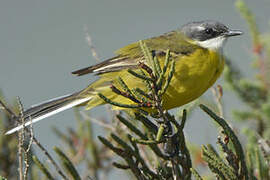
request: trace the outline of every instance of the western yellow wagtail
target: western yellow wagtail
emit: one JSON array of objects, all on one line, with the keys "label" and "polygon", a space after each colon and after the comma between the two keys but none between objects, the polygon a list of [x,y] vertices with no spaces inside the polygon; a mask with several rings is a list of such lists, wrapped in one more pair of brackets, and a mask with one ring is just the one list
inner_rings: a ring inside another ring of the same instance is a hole
[{"label": "western yellow wagtail", "polygon": [[[225,61],[222,50],[227,38],[233,36],[241,35],[243,32],[236,30],[231,30],[220,22],[206,20],[208,21],[192,22],[187,24],[178,29],[153,38],[145,39],[144,42],[151,52],[153,52],[163,66],[166,52],[169,48],[172,57],[175,61],[175,72],[168,88],[163,97],[165,100],[162,107],[167,110],[189,103],[203,94],[207,89],[211,87],[222,73]],[[104,100],[96,94],[101,93],[113,101],[124,103],[133,103],[128,99],[123,97],[112,92],[110,86],[113,85],[117,86],[117,77],[121,77],[129,88],[139,88],[146,91],[147,89],[142,81],[129,73],[128,69],[135,71],[139,70],[138,62],[146,63],[138,41],[124,47],[116,51],[115,56],[98,64],[72,72],[79,76],[90,73],[94,73],[98,74],[100,78],[81,91],[68,95],[50,100],[32,107],[24,112],[25,126],[29,125],[60,112],[78,105],[85,105],[87,110],[99,105],[105,104]],[[11,134],[21,129],[23,125],[20,125],[10,130],[5,134]]]}]

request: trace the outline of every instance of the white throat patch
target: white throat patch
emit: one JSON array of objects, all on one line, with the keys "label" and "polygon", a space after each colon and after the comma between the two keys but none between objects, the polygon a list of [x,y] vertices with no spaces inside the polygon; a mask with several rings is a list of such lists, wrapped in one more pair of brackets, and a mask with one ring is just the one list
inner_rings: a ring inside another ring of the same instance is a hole
[{"label": "white throat patch", "polygon": [[217,50],[217,51],[222,50],[223,47],[227,39],[227,38],[223,36],[221,36],[207,40],[203,41],[197,41],[196,43],[200,46],[206,48],[206,49]]}]

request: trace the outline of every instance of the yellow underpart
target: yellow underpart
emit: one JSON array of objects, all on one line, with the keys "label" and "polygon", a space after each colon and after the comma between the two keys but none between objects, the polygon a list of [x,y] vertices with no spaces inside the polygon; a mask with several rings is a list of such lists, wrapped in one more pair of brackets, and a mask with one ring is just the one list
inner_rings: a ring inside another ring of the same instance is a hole
[{"label": "yellow underpart", "polygon": [[[188,103],[201,96],[206,90],[212,86],[221,74],[223,70],[224,66],[224,58],[218,52],[200,48],[190,55],[185,56],[181,55],[174,57],[175,63],[175,72],[170,84],[163,98],[163,103],[164,109],[168,110]],[[146,91],[147,89],[144,82],[127,72],[127,70],[123,70],[121,71],[108,73],[101,75],[100,79],[95,82],[85,89],[82,95],[87,96],[94,96],[88,103],[86,109],[90,109],[94,107],[99,105],[104,104],[104,101],[97,96],[96,94],[98,91],[113,101],[118,102],[125,104],[135,104],[131,100],[115,94],[111,90],[109,84],[113,84],[120,89],[122,89],[117,82],[117,77],[121,77],[130,89],[138,87]],[[162,67],[164,62],[164,57],[159,58]],[[116,109],[122,109],[117,107],[113,107]]]}]

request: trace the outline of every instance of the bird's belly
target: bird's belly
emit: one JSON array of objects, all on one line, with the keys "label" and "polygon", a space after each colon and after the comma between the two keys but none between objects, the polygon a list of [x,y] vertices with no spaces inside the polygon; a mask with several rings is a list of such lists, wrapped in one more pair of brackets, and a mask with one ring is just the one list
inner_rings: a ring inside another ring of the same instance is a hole
[{"label": "bird's belly", "polygon": [[199,51],[194,57],[200,57],[198,58],[193,58],[189,56],[182,57],[178,62],[176,59],[176,63],[175,72],[173,78],[167,91],[163,98],[163,104],[165,109],[171,109],[188,103],[192,101],[202,95],[207,89],[211,87],[220,75],[223,69],[224,63],[222,56],[215,52],[209,52],[211,51],[203,52]]}]

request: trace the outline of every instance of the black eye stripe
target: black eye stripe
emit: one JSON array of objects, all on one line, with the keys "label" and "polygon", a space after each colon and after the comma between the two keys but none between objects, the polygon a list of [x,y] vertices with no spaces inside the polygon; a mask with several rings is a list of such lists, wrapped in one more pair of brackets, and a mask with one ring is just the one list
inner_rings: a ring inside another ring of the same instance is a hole
[{"label": "black eye stripe", "polygon": [[222,32],[217,30],[213,28],[206,28],[205,30],[205,34],[210,35],[214,37],[222,33]]},{"label": "black eye stripe", "polygon": [[207,34],[213,34],[214,33],[214,29],[210,28],[206,28],[205,31]]},{"label": "black eye stripe", "polygon": [[210,39],[215,38],[219,36],[222,36],[222,34],[228,31],[228,28],[224,25],[218,22],[214,21],[204,21],[200,22],[196,22],[185,25],[181,30],[186,37],[199,41],[204,41]]}]

